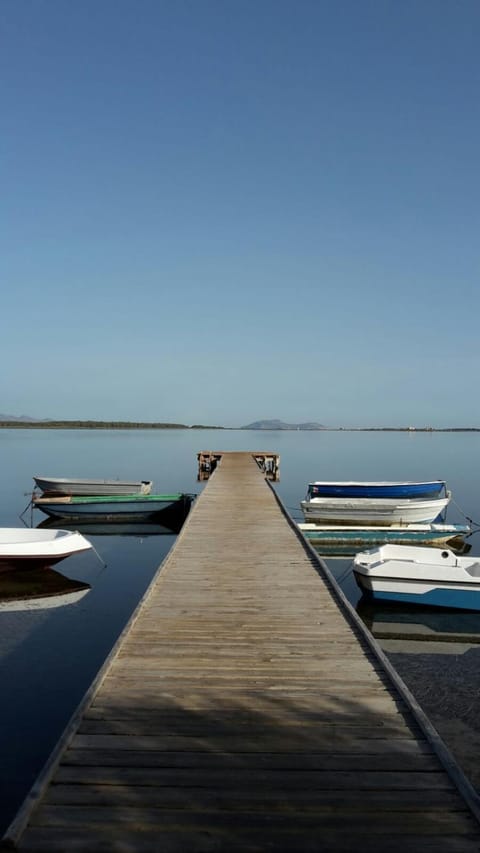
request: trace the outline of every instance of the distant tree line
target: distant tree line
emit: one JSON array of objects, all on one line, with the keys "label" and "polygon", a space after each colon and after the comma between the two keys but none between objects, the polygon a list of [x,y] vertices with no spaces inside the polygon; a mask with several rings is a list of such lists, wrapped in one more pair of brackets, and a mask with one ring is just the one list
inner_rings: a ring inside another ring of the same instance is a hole
[{"label": "distant tree line", "polygon": [[0,423],[0,428],[17,429],[131,429],[223,429],[223,427],[211,426],[196,424],[190,427],[189,425],[177,423],[147,422],[114,421],[72,420],[65,421],[61,420],[35,421],[8,421],[2,420]]},{"label": "distant tree line", "polygon": [[0,421],[0,428],[10,428],[29,429],[33,428],[48,429],[188,429],[188,425],[173,423],[160,423],[113,421],[79,421],[71,420],[67,421],[59,420],[40,421],[32,421]]}]

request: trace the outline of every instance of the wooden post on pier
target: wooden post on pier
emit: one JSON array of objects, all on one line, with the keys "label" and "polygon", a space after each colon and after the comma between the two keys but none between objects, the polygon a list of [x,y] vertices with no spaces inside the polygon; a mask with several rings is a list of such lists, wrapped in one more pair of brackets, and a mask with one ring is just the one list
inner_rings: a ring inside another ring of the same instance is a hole
[{"label": "wooden post on pier", "polygon": [[[255,451],[250,454],[255,460],[260,469],[265,473],[266,478],[272,481],[280,481],[280,455],[273,452],[263,452]],[[197,454],[198,466],[198,472],[197,479],[200,481],[207,480],[211,475],[224,454],[228,453],[228,451],[202,451]]]}]

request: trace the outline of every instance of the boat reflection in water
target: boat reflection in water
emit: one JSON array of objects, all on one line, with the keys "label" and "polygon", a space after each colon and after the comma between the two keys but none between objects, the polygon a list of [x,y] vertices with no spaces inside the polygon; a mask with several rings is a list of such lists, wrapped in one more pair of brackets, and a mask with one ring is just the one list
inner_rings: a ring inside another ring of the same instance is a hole
[{"label": "boat reflection in water", "polygon": [[97,536],[129,536],[143,538],[151,536],[172,535],[177,535],[182,527],[183,519],[172,519],[169,526],[152,521],[136,522],[95,521],[91,520],[79,521],[66,521],[66,519],[55,519],[51,518],[41,522],[36,528],[58,528],[80,532],[84,535]]},{"label": "boat reflection in water", "polygon": [[0,574],[0,614],[5,611],[40,610],[60,607],[76,603],[86,595],[91,589],[90,584],[72,579],[51,568],[24,569],[20,571],[5,571]]},{"label": "boat reflection in water", "polygon": [[433,654],[461,654],[473,648],[480,648],[480,613],[473,612],[423,607],[417,605],[410,607],[397,603],[377,604],[362,598],[356,605],[357,613],[375,638],[386,652]]}]

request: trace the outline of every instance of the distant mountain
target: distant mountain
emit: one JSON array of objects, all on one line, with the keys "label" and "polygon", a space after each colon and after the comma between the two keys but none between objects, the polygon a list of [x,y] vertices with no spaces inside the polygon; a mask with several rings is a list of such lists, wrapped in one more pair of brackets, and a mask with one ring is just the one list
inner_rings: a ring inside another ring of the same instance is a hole
[{"label": "distant mountain", "polygon": [[7,422],[5,421],[24,422],[33,422],[37,423],[44,419],[33,418],[26,415],[22,415],[18,416],[7,414],[0,414],[0,421]]},{"label": "distant mountain", "polygon": [[280,420],[274,419],[269,420],[262,420],[251,423],[248,425],[241,427],[241,429],[260,430],[318,430],[327,429],[324,425],[315,422],[299,423],[294,424],[286,423]]}]

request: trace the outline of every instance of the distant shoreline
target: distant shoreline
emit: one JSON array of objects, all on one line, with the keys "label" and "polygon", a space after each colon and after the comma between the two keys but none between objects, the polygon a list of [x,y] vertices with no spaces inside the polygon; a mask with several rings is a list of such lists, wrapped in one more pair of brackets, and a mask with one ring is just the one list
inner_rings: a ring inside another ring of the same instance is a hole
[{"label": "distant shoreline", "polygon": [[134,422],[114,421],[24,421],[0,421],[0,429],[69,429],[76,430],[83,429],[116,430],[167,430],[171,429],[186,430],[216,430],[254,432],[328,432],[332,431],[353,432],[405,432],[409,433],[464,432],[480,432],[480,427],[456,427],[444,428],[422,427],[323,427],[319,429],[273,428],[265,429],[254,429],[242,427],[227,427],[196,424],[192,425],[173,423]]}]

